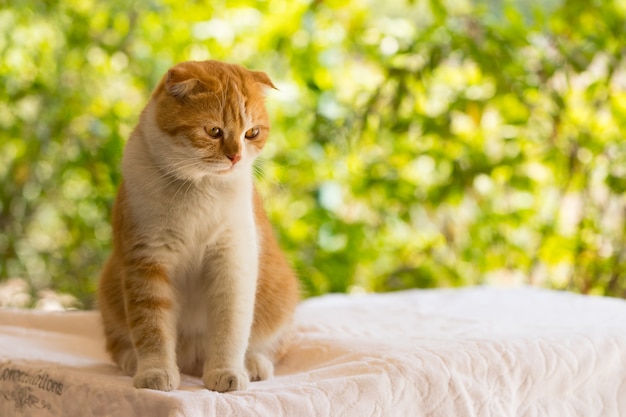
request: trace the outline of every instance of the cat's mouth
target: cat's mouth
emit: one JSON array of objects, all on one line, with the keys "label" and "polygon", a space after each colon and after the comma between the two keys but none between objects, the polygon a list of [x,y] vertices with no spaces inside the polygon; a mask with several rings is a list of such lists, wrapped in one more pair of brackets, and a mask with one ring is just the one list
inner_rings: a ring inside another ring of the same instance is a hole
[{"label": "cat's mouth", "polygon": [[219,169],[216,171],[215,172],[219,175],[227,175],[231,173],[235,170],[235,164],[223,169]]},{"label": "cat's mouth", "polygon": [[235,169],[236,164],[226,164],[222,162],[213,161],[209,160],[205,160],[205,166],[204,171],[214,175],[227,175],[233,172]]}]

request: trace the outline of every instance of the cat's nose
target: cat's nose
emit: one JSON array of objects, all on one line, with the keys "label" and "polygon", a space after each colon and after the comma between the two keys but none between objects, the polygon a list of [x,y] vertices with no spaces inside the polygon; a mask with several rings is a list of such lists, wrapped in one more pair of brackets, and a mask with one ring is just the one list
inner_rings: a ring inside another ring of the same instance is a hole
[{"label": "cat's nose", "polygon": [[232,155],[226,155],[226,156],[231,162],[233,166],[238,162],[241,160],[241,154],[236,154]]}]

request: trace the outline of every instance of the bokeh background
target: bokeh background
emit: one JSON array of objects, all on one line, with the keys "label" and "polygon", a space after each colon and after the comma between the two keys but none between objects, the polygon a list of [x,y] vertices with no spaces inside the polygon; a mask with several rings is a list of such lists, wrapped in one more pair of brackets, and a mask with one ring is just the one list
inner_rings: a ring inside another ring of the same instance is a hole
[{"label": "bokeh background", "polygon": [[152,89],[169,66],[183,60],[221,59],[267,72],[280,89],[267,97],[273,128],[258,181],[282,245],[301,279],[304,295],[470,285],[531,285],[626,298],[626,2],[619,0],[365,0],[343,1],[279,0],[266,1],[92,0],[0,0],[0,305],[92,308],[98,274],[111,246],[110,211],[120,176],[120,161],[124,145]]}]

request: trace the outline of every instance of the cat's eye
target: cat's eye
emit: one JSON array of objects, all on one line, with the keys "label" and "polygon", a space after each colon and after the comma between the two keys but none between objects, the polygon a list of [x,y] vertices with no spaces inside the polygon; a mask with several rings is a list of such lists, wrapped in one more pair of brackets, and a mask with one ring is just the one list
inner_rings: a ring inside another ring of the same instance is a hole
[{"label": "cat's eye", "polygon": [[245,138],[250,140],[255,138],[259,135],[260,131],[259,127],[253,127],[245,132]]},{"label": "cat's eye", "polygon": [[215,127],[205,127],[205,130],[206,132],[210,137],[218,139],[219,138],[223,137],[223,131],[221,128],[217,127],[213,126]]}]

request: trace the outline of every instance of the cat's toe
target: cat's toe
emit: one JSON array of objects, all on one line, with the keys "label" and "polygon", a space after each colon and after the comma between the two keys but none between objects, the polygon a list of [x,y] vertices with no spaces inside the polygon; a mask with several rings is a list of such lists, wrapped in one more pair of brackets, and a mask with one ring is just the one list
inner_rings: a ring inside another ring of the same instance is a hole
[{"label": "cat's toe", "polygon": [[219,368],[204,373],[203,378],[203,382],[208,389],[219,392],[223,392],[245,390],[247,387],[249,378],[244,370],[228,369]]},{"label": "cat's toe", "polygon": [[250,376],[250,381],[256,381],[267,380],[273,376],[273,371],[274,367],[272,362],[266,355],[259,353],[249,353],[246,358],[246,367]]},{"label": "cat's toe", "polygon": [[136,388],[144,388],[162,391],[171,391],[179,387],[180,381],[180,374],[178,370],[169,370],[158,368],[151,368],[137,373],[134,377],[133,383]]}]

